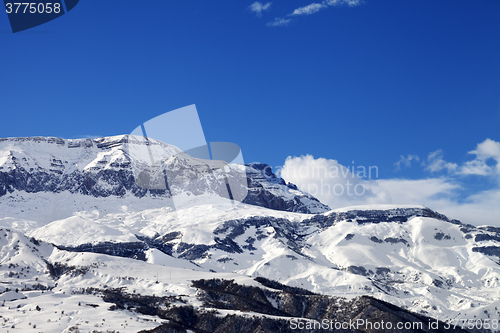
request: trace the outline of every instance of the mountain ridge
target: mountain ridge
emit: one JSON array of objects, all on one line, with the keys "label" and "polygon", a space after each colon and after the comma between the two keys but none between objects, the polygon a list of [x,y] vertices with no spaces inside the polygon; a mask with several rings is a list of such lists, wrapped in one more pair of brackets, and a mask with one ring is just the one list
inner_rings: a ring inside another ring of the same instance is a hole
[{"label": "mountain ridge", "polygon": [[[195,194],[212,193],[218,192],[217,178],[203,173],[191,176],[199,179],[195,188],[187,188],[183,182],[176,188],[171,188],[175,178],[186,172],[186,168],[180,169],[170,160],[171,164],[163,165],[169,176],[170,187],[145,188],[138,185],[139,170],[146,168],[151,158],[144,150],[138,148],[147,146],[155,160],[169,162],[168,158],[183,153],[177,147],[149,138],[145,142],[144,138],[128,135],[94,139],[69,139],[36,137],[0,139],[0,197],[12,193],[16,190],[30,193],[47,192],[58,193],[62,192],[79,193],[95,197],[104,197],[113,196],[122,197],[129,193],[137,197],[154,196],[169,198],[176,194],[190,190]],[[271,173],[265,164],[252,163],[245,166],[248,194],[243,202],[273,209],[295,211],[307,213],[326,212],[329,208],[314,197],[297,189],[294,185],[288,184],[282,179]],[[185,154],[185,159],[191,158]]]}]

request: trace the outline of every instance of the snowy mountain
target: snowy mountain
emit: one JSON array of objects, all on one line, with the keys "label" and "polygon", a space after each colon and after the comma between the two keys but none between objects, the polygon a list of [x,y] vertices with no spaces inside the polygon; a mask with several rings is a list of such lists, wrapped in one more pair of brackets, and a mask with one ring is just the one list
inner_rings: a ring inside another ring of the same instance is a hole
[{"label": "snowy mountain", "polygon": [[[217,174],[207,170],[207,165],[185,154],[178,148],[153,139],[146,140],[142,137],[123,135],[96,139],[87,139],[67,140],[50,137],[10,138],[0,139],[0,197],[16,191],[31,193],[43,192],[81,194],[93,197],[122,197],[130,195],[140,198],[145,196],[170,198],[176,195],[187,193],[197,196],[203,194],[220,194],[220,185]],[[237,171],[244,172],[248,186],[248,194],[243,202],[273,209],[311,213],[325,212],[329,210],[328,206],[322,204],[314,197],[297,189],[294,184],[286,184],[284,180],[275,176],[266,164],[253,163],[243,167],[242,171],[231,165],[231,171],[225,175],[230,179]],[[157,163],[161,168],[161,177],[165,173],[168,178],[168,187],[155,184],[151,186],[149,178],[147,186],[140,186],[145,169],[156,167]],[[151,165],[154,157],[155,165]]]},{"label": "snowy mountain", "polygon": [[[360,319],[396,324],[400,322],[429,324],[439,318],[438,327],[411,328],[408,332],[427,331],[460,332],[465,320],[477,320],[472,327],[466,321],[464,329],[485,328],[498,329],[500,298],[500,228],[462,224],[423,206],[361,206],[330,210],[314,198],[275,176],[265,164],[254,163],[244,166],[250,190],[242,204],[217,195],[216,180],[205,172],[195,171],[196,181],[204,180],[193,189],[173,185],[168,189],[145,189],[136,185],[134,170],[148,163],[124,148],[125,144],[136,144],[134,137],[120,136],[91,140],[66,140],[50,138],[17,138],[0,140],[0,276],[1,328],[14,332],[35,328],[45,332],[98,331],[136,332],[142,330],[161,332],[234,332],[315,331],[311,325],[327,319],[340,323]],[[176,147],[153,141],[153,146],[166,170],[188,178],[181,168],[196,162],[180,155]],[[347,331],[374,331],[366,326],[348,327]],[[175,209],[168,204],[174,195]]]},{"label": "snowy mountain", "polygon": [[368,296],[346,298],[316,294],[305,289],[287,286],[261,277],[254,278],[240,274],[206,272],[185,260],[176,259],[160,253],[151,252],[147,262],[93,253],[70,252],[62,250],[43,242],[27,238],[12,230],[2,229],[0,234],[10,245],[2,243],[2,255],[8,249],[14,255],[2,258],[3,288],[0,295],[2,319],[0,324],[4,332],[24,332],[34,330],[48,332],[157,332],[318,332],[336,325],[352,325],[356,328],[344,327],[346,332],[375,331],[368,326],[383,321],[386,325],[401,325],[411,332],[426,331],[431,322],[435,332],[463,332],[460,328],[446,330],[446,324],[422,315],[416,314]]}]

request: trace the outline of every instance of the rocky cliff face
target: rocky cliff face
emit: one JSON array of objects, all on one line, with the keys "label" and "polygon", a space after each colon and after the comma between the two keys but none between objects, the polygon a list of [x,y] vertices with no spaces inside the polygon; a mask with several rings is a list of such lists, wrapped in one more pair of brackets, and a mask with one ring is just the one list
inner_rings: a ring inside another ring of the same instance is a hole
[{"label": "rocky cliff face", "polygon": [[[169,196],[168,192],[164,190],[150,190],[139,187],[134,180],[133,166],[140,165],[141,161],[133,160],[124,149],[124,145],[140,146],[145,144],[131,136],[120,136],[115,137],[96,139],[66,140],[58,138],[44,137],[16,138],[0,139],[0,196],[16,191],[22,191],[30,193],[47,192],[60,193],[65,191],[98,197],[122,196],[129,192],[138,197],[142,197],[147,193],[160,196]],[[156,141],[151,141],[151,145],[158,151],[164,150],[164,155],[176,153],[179,149]]]},{"label": "rocky cliff face", "polygon": [[319,213],[329,211],[329,207],[321,203],[318,199],[307,193],[300,191],[294,184],[288,183],[283,179],[272,173],[270,165],[259,163],[252,163],[247,165],[246,172],[248,176],[248,194],[243,202],[249,204],[277,210],[305,213]]},{"label": "rocky cliff face", "polygon": [[425,217],[432,218],[456,224],[461,224],[458,220],[450,220],[444,215],[425,207],[412,207],[408,208],[375,209],[353,209],[345,211],[333,211],[323,215],[318,215],[304,221],[307,224],[317,224],[323,228],[329,227],[340,221],[356,222],[357,224],[374,223],[389,222],[402,223],[406,222],[413,217]]},{"label": "rocky cliff face", "polygon": [[[150,139],[146,142],[139,137],[124,135],[120,136],[95,139],[64,140],[59,138],[41,137],[0,139],[0,197],[16,191],[31,193],[47,192],[58,193],[66,192],[83,194],[98,198],[111,196],[122,197],[128,194],[138,197],[148,196],[169,198],[184,193],[188,193],[196,196],[208,193],[221,194],[221,177],[195,159],[184,154],[176,147]],[[315,198],[298,190],[294,185],[285,183],[283,179],[276,177],[267,165],[255,163],[243,167],[244,178],[241,186],[248,186],[248,194],[242,202],[272,209],[305,213],[316,213],[328,211],[329,207],[321,203]],[[148,170],[148,165],[150,169],[159,170],[156,175],[152,172],[147,173],[147,186],[143,186],[144,180],[139,178],[145,175],[144,170]],[[236,173],[229,172],[226,176],[230,182]],[[151,186],[151,176],[158,177]]]}]

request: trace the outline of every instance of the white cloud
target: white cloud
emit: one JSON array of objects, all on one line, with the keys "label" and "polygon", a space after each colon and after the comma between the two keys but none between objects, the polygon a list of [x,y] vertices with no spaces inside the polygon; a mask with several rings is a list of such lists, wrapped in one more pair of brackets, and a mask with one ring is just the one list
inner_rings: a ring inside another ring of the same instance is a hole
[{"label": "white cloud", "polygon": [[346,5],[353,7],[361,4],[361,0],[325,0],[320,3],[312,3],[308,5],[296,9],[288,16],[310,15],[315,13],[323,9],[331,6]]},{"label": "white cloud", "polygon": [[454,163],[450,163],[445,161],[443,158],[443,154],[442,150],[437,150],[437,151],[430,153],[427,159],[426,168],[424,169],[433,172],[438,172],[446,169],[449,173],[457,169],[458,165]]},{"label": "white cloud", "polygon": [[477,158],[485,160],[490,158],[494,158],[497,162],[500,162],[500,142],[497,142],[488,138],[484,141],[483,142],[478,144],[476,149],[472,151],[468,152],[471,154],[476,154]]},{"label": "white cloud", "polygon": [[433,202],[442,198],[451,198],[455,196],[460,187],[459,185],[445,178],[430,178],[426,179],[411,180],[405,179],[383,179],[377,180],[375,186],[373,186],[373,191],[376,195],[376,199],[372,200],[372,203],[410,204],[426,205],[432,207]]},{"label": "white cloud", "polygon": [[[425,164],[425,170],[435,173],[445,170],[451,174],[465,176],[471,175],[484,176],[496,176],[500,178],[500,143],[490,139],[486,139],[486,140],[478,144],[475,150],[468,152],[469,154],[476,155],[474,159],[463,163],[459,165],[455,163],[448,162],[443,159],[443,154],[442,150],[438,150],[429,154],[429,155]],[[495,165],[487,165],[490,162]]]},{"label": "white cloud", "polygon": [[426,206],[447,216],[451,219],[457,219],[463,222],[478,225],[487,225],[500,226],[500,188],[493,189],[479,192],[470,195],[463,200],[459,200],[459,195],[465,190],[457,183],[448,177],[433,178],[413,180],[397,179],[382,179],[372,182],[372,187],[368,188],[376,195],[359,204],[417,204]]},{"label": "white cloud", "polygon": [[291,19],[279,18],[275,18],[275,20],[271,22],[270,22],[266,25],[274,27],[279,26],[286,26],[292,21]]},{"label": "white cloud", "polygon": [[[488,138],[484,141],[478,144],[475,150],[470,151],[469,154],[476,155],[475,159],[471,161],[466,162],[460,169],[460,174],[467,175],[483,175],[481,176],[494,175],[500,177],[500,142],[497,142]],[[486,163],[491,160],[495,161],[496,165],[495,166],[491,166]]]},{"label": "white cloud", "polygon": [[325,4],[321,3],[313,3],[296,9],[289,15],[309,15],[317,12],[326,7],[327,7]]},{"label": "white cloud", "polygon": [[479,160],[475,159],[477,160],[468,161],[461,166],[459,170],[459,174],[464,175],[472,175],[487,176],[492,174],[493,172],[492,168],[487,165],[484,160]]},{"label": "white cloud", "polygon": [[463,222],[478,225],[487,225],[500,226],[500,205],[498,204],[500,201],[500,188],[484,191],[471,195],[464,201],[459,203],[453,200],[445,199],[434,201],[432,208],[446,215],[450,218],[455,218],[460,220]]},{"label": "white cloud", "polygon": [[[289,17],[305,15],[310,15],[315,13],[321,10],[332,6],[345,5],[352,7],[356,6],[361,4],[362,0],[325,0],[320,3],[312,3],[308,5],[297,8],[291,13],[285,16]],[[291,21],[291,19],[287,19],[282,17],[274,18],[274,21],[268,23],[267,25],[272,27],[281,26],[287,26]],[[257,11],[260,7],[262,3],[256,2],[250,6],[256,5],[256,10],[250,9],[253,11]],[[268,3],[269,5],[272,3]]]},{"label": "white cloud", "polygon": [[396,170],[400,170],[401,169],[401,165],[408,167],[411,167],[411,162],[414,161],[418,162],[420,159],[418,155],[410,155],[410,154],[406,157],[405,157],[402,155],[400,156],[400,160],[395,163],[396,169]]},{"label": "white cloud", "polygon": [[264,4],[258,1],[257,1],[253,3],[248,7],[250,11],[254,12],[258,17],[262,16],[262,12],[267,11],[269,10],[272,3],[270,2]]}]

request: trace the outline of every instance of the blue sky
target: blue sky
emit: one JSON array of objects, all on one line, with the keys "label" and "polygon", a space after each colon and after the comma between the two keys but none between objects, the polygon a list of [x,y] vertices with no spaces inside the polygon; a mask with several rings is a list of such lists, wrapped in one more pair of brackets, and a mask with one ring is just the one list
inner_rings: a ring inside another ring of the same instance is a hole
[{"label": "blue sky", "polygon": [[[418,197],[405,198],[452,212],[471,203],[478,209],[491,206],[488,202],[500,195],[495,146],[500,137],[500,1],[313,1],[309,0],[253,1],[106,1],[82,0],[71,12],[51,22],[24,32],[11,34],[7,15],[0,15],[0,60],[3,66],[0,77],[2,121],[0,137],[44,135],[68,138],[128,134],[141,123],[170,110],[196,103],[207,141],[233,141],[241,146],[245,160],[265,162],[278,169],[290,155],[295,163],[307,163],[306,154],[345,166],[377,166],[380,181],[393,181],[401,189],[437,188]],[[385,183],[394,203],[400,196]],[[466,167],[475,163],[477,173],[465,173]],[[500,220],[500,212],[492,211],[489,220]],[[347,203],[336,199],[329,202],[332,206]],[[484,195],[477,206],[477,195]],[[299,183],[304,179],[291,179]]]}]

